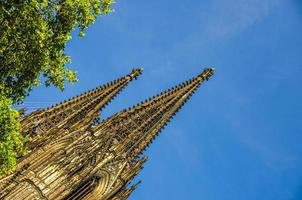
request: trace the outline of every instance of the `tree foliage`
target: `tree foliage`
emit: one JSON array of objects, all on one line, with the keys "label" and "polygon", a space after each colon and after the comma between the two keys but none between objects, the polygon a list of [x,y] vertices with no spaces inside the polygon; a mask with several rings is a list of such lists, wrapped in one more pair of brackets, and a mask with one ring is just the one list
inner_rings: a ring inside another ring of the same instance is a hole
[{"label": "tree foliage", "polygon": [[84,31],[89,25],[93,23],[98,15],[111,12],[110,7],[114,0],[23,0],[9,1],[5,0],[0,2],[0,82],[6,88],[11,88],[14,92],[6,95],[15,102],[21,102],[33,87],[39,83],[38,79],[40,75],[44,76],[46,85],[54,85],[63,90],[65,81],[75,82],[77,79],[74,72],[66,68],[66,64],[71,62],[69,56],[64,53],[66,42],[71,39],[71,31],[76,28],[79,28],[79,35],[84,37]]},{"label": "tree foliage", "polygon": [[[20,132],[20,125],[18,121],[19,113],[11,108],[11,99],[7,98],[0,93],[0,176],[7,174],[13,171],[16,165],[17,158],[25,153],[24,145],[24,138]],[[0,84],[0,89],[4,90],[2,86]]]},{"label": "tree foliage", "polygon": [[114,0],[13,0],[0,0],[0,176],[12,172],[16,164],[17,158],[24,153],[24,138],[20,133],[20,126],[18,120],[18,112],[11,107],[14,104],[22,102],[32,89],[36,85],[40,84],[39,77],[44,76],[43,80],[46,86],[53,85],[63,90],[66,81],[73,82],[77,81],[76,72],[69,70],[66,66],[70,61],[70,57],[64,53],[66,44],[71,38],[71,32],[75,29],[79,28],[79,35],[84,37],[84,30],[95,21],[97,16],[111,12],[110,7]]}]

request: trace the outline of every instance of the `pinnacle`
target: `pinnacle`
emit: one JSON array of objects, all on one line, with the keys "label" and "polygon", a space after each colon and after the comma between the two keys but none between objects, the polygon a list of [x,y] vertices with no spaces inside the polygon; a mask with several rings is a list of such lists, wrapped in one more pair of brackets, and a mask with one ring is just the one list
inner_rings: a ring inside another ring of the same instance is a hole
[{"label": "pinnacle", "polygon": [[138,76],[143,72],[143,68],[135,68],[137,69],[133,69],[131,73],[129,75],[130,78],[133,79],[137,79]]},{"label": "pinnacle", "polygon": [[199,81],[206,80],[208,80],[214,73],[215,68],[205,68],[203,72],[199,75],[197,76],[199,77],[197,77]]}]

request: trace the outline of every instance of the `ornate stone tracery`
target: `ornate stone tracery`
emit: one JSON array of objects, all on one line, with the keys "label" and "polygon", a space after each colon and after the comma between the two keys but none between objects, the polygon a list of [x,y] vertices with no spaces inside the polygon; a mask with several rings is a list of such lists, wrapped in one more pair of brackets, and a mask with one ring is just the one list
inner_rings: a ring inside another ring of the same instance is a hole
[{"label": "ornate stone tracery", "polygon": [[138,174],[147,158],[141,156],[141,154],[180,108],[189,98],[204,80],[208,79],[213,73],[213,69],[208,68],[196,77],[188,81],[130,108],[116,114],[101,122],[99,121],[100,110],[118,94],[132,79],[136,79],[141,73],[142,69],[135,69],[130,74],[110,83],[95,89],[45,110],[38,110],[20,119],[24,134],[30,134],[33,139],[27,145],[31,152],[26,156],[20,159],[15,173],[0,180],[0,199],[11,200],[22,200],[29,199],[46,200],[63,199],[74,200],[78,199],[93,200],[125,200],[134,191],[137,185],[129,186],[134,177]]}]

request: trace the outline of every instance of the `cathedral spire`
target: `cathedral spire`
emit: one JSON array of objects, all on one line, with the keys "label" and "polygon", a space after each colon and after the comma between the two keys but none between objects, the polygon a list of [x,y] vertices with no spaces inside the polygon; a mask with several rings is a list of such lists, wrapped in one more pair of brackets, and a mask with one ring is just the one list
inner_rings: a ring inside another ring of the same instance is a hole
[{"label": "cathedral spire", "polygon": [[[186,102],[194,93],[203,81],[208,79],[212,76],[214,72],[214,67],[206,69],[199,75],[190,81],[182,84],[176,87],[175,95],[176,96],[166,102],[163,97],[160,110],[143,125],[138,133],[133,133],[128,137],[131,139],[138,140],[134,143],[130,142],[131,144],[130,148],[126,151],[133,155],[133,159],[143,152],[158,134],[165,125],[172,119],[175,114]],[[171,93],[167,92],[167,96],[172,95]]]},{"label": "cathedral spire", "polygon": [[[110,149],[118,155],[126,154],[130,156],[134,159],[150,144],[155,137],[174,115],[191,96],[204,80],[208,80],[215,70],[211,68],[207,68],[199,75],[194,78],[164,92],[157,96],[156,96],[129,109],[121,112],[109,118],[101,123],[98,127],[104,129],[108,132],[112,131],[115,132],[115,139],[120,141]],[[99,131],[97,127],[95,131]]]},{"label": "cathedral spire", "polygon": [[[39,135],[43,134],[43,140],[49,137],[44,136],[54,131],[53,129],[71,128],[77,125],[78,129],[82,125],[89,125],[92,121],[94,119],[98,117],[100,113],[99,111],[117,95],[131,80],[136,79],[142,72],[142,68],[134,69],[131,73],[121,78],[103,85],[95,89],[89,91],[57,105],[43,111],[40,111],[37,115],[29,116],[29,119],[24,118],[22,125],[23,131],[28,133],[33,136],[32,145],[29,144],[28,146],[41,146],[40,141],[40,137],[35,137],[35,135]],[[55,136],[52,134],[53,138]]]}]

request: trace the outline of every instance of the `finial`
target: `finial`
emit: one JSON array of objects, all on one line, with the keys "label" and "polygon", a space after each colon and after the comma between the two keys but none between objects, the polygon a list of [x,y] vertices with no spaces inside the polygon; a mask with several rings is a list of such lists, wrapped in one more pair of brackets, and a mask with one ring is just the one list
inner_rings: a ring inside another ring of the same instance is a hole
[{"label": "finial", "polygon": [[198,77],[199,80],[208,80],[214,73],[215,68],[214,67],[212,68],[205,68],[204,70]]},{"label": "finial", "polygon": [[143,68],[135,68],[137,69],[133,69],[129,76],[132,78],[137,79],[138,76],[143,72]]}]

